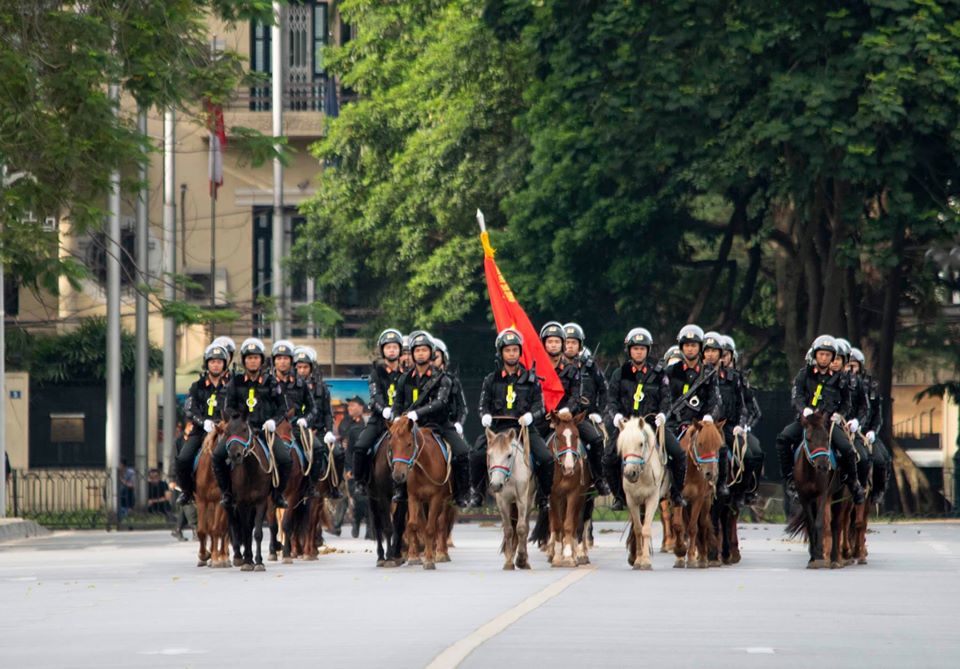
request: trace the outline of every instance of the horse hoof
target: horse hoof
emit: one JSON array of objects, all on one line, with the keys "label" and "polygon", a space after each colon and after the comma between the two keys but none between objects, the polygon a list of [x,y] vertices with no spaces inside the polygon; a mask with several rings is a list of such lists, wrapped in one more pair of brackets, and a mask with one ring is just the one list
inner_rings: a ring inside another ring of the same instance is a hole
[{"label": "horse hoof", "polygon": [[318,561],[319,557],[316,555],[311,554],[303,557],[304,561]]},{"label": "horse hoof", "polygon": [[841,569],[845,566],[842,562],[838,561],[834,561],[830,563],[830,569]]},{"label": "horse hoof", "polygon": [[422,560],[419,558],[412,558],[407,561],[407,565],[414,566],[419,566],[423,564]]},{"label": "horse hoof", "polygon": [[441,563],[447,563],[451,561],[450,556],[445,554],[443,555],[438,555],[435,561]]},{"label": "horse hoof", "polygon": [[208,561],[203,559],[199,559],[197,563],[197,567],[204,567],[208,566]]},{"label": "horse hoof", "polygon": [[676,568],[682,569],[686,567],[685,559],[681,558],[677,558],[673,566]]},{"label": "horse hoof", "polygon": [[393,560],[385,560],[382,566],[385,568],[395,568],[399,566],[397,562]]},{"label": "horse hoof", "polygon": [[635,566],[636,560],[635,562],[635,557],[631,555],[628,555],[628,565],[632,567]]},{"label": "horse hoof", "polygon": [[866,558],[861,558],[857,560],[857,564],[860,565],[867,565],[868,563]]},{"label": "horse hoof", "polygon": [[254,565],[253,571],[258,572],[264,572],[266,571],[265,566],[261,563]]},{"label": "horse hoof", "polygon": [[821,569],[829,567],[829,563],[825,560],[811,560],[806,567],[809,569]]},{"label": "horse hoof", "polygon": [[719,560],[711,560],[708,562],[708,566],[712,568],[717,568],[723,566],[723,563]]},{"label": "horse hoof", "polygon": [[254,566],[251,564],[242,564],[243,565],[239,568],[243,572],[250,572],[254,571]]},{"label": "horse hoof", "polygon": [[381,568],[385,567],[386,564],[386,560],[382,559],[378,559],[376,562],[376,567]]},{"label": "horse hoof", "polygon": [[591,564],[590,563],[589,557],[585,556],[580,557],[576,558],[576,565],[579,566]]},{"label": "horse hoof", "polygon": [[741,555],[738,553],[736,553],[730,556],[730,564],[733,565],[739,564],[741,561]]},{"label": "horse hoof", "polygon": [[282,564],[293,564],[294,562],[293,558],[291,557],[284,557],[282,561]]},{"label": "horse hoof", "polygon": [[510,571],[514,570],[515,568],[514,564],[512,563],[507,563],[503,565],[503,570]]},{"label": "horse hoof", "polygon": [[852,558],[848,558],[843,561],[843,565],[846,566],[850,566],[855,564],[856,560]]},{"label": "horse hoof", "polygon": [[278,558],[277,554],[269,554],[267,560],[273,562],[277,562]]},{"label": "horse hoof", "polygon": [[639,562],[634,564],[633,569],[636,570],[643,570],[647,571],[652,570],[652,564],[647,562]]},{"label": "horse hoof", "polygon": [[423,562],[423,569],[426,570],[435,570],[436,568],[435,563],[433,562]]},{"label": "horse hoof", "polygon": [[233,558],[233,566],[238,567],[240,567],[244,565],[243,559],[241,558],[237,557]]}]

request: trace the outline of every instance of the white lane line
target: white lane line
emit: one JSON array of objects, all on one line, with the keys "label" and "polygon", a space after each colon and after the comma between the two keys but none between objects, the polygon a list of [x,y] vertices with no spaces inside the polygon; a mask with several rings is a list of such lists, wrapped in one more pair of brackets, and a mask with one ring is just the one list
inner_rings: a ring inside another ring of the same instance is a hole
[{"label": "white lane line", "polygon": [[775,652],[773,648],[767,647],[748,647],[744,649],[747,654],[774,654]]},{"label": "white lane line", "polygon": [[571,585],[592,573],[595,567],[580,567],[575,571],[547,586],[510,609],[500,614],[470,634],[447,648],[439,654],[427,665],[427,669],[450,669],[456,667],[478,647],[504,630],[527,614],[535,610],[561,593]]},{"label": "white lane line", "polygon": [[942,543],[929,541],[925,543],[929,546],[936,552],[941,555],[948,556],[952,556],[953,554],[949,547]]}]

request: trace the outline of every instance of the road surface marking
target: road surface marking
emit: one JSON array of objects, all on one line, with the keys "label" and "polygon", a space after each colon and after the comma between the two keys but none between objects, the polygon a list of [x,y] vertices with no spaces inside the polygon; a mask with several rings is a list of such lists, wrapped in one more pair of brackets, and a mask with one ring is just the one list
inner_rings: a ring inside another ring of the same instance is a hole
[{"label": "road surface marking", "polygon": [[769,647],[748,647],[744,649],[748,654],[774,654],[774,649]]},{"label": "road surface marking", "polygon": [[427,665],[427,669],[449,669],[456,667],[478,647],[504,630],[527,614],[535,610],[561,593],[570,586],[593,572],[595,567],[582,567],[560,579],[555,581],[510,609],[500,614],[467,636],[450,646],[439,654]]}]

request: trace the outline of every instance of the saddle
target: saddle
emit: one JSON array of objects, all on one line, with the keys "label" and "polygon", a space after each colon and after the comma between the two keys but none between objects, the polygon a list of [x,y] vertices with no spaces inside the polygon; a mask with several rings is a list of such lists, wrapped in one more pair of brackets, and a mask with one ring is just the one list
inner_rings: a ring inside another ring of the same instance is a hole
[{"label": "saddle", "polygon": [[295,451],[300,460],[301,470],[305,470],[307,463],[307,457],[303,447],[296,439],[290,445],[291,449]]}]

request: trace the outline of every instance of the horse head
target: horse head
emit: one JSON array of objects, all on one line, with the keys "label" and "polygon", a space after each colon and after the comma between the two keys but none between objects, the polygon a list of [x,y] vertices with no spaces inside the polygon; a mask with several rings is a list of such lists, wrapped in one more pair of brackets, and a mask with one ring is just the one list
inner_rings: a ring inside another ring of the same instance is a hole
[{"label": "horse head", "polygon": [[719,477],[719,461],[720,451],[725,442],[722,430],[725,420],[718,423],[710,422],[694,421],[690,444],[690,451],[689,456],[693,457],[696,468],[700,471],[708,484],[715,485]]},{"label": "horse head", "polygon": [[222,429],[221,440],[225,441],[228,461],[235,466],[240,465],[251,445],[253,436],[252,431],[240,411],[232,411],[226,417],[226,422]]},{"label": "horse head", "polygon": [[389,429],[391,467],[393,481],[399,484],[404,483],[417,458],[417,447],[415,435],[413,429],[414,423],[403,415],[392,422]]},{"label": "horse head", "polygon": [[652,454],[655,437],[649,427],[639,418],[635,417],[627,420],[620,432],[617,442],[618,451],[623,464],[623,476],[631,483],[636,483],[640,478]]},{"label": "horse head", "polygon": [[804,433],[804,442],[805,456],[816,471],[827,472],[831,468],[830,447],[830,435],[825,423],[825,416],[821,413],[814,413],[809,416],[800,418]]},{"label": "horse head", "polygon": [[489,479],[489,490],[495,494],[500,493],[512,474],[517,451],[523,452],[519,444],[517,430],[512,428],[502,433],[495,433],[487,427],[486,431],[487,445],[487,463]]},{"label": "horse head", "polygon": [[575,415],[562,415],[557,412],[551,412],[549,416],[550,424],[555,433],[554,440],[554,456],[561,463],[563,476],[567,477],[573,475],[576,469],[576,464],[580,457],[579,447],[580,443],[578,425],[586,416],[585,411]]},{"label": "horse head", "polygon": [[290,445],[293,441],[293,429],[289,418],[286,417],[277,423],[275,434],[284,442]]}]

